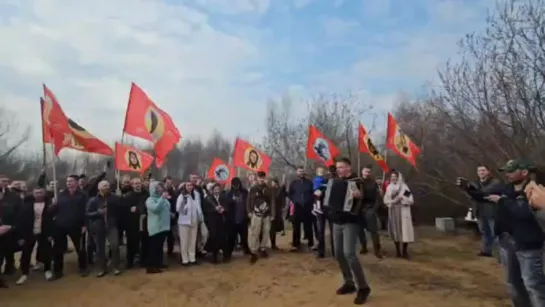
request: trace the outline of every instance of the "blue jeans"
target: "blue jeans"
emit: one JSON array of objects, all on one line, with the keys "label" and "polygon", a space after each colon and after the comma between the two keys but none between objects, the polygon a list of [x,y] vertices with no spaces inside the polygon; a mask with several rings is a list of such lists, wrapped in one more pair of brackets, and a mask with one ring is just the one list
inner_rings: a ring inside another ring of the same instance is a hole
[{"label": "blue jeans", "polygon": [[535,250],[516,251],[515,243],[512,237],[504,233],[499,239],[501,263],[506,273],[508,288],[513,307],[538,307],[545,306],[545,279],[543,263],[543,249]]},{"label": "blue jeans", "polygon": [[364,275],[363,270],[356,253],[356,247],[358,239],[359,228],[359,224],[333,224],[333,238],[335,257],[339,265],[345,284],[357,286],[358,289],[367,289],[369,288]]},{"label": "blue jeans", "polygon": [[487,254],[491,254],[494,246],[495,240],[495,235],[494,230],[495,222],[493,218],[478,218],[478,226],[481,233],[481,240],[482,244],[481,251]]}]

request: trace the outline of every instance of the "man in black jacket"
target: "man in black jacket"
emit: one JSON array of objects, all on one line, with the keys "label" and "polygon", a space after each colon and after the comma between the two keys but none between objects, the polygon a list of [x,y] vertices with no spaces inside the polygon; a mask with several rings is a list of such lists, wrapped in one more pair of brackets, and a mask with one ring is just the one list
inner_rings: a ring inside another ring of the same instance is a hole
[{"label": "man in black jacket", "polygon": [[131,269],[134,264],[135,257],[139,252],[139,262],[144,264],[147,253],[148,245],[145,225],[146,219],[146,207],[145,202],[149,196],[148,192],[143,190],[141,178],[132,178],[132,191],[123,196],[123,201],[124,203],[122,217],[126,221],[125,224],[127,225],[126,232],[127,240],[126,263],[127,269]]},{"label": "man in black jacket", "polygon": [[308,234],[308,243],[309,247],[314,246],[313,219],[312,213],[314,197],[313,182],[306,177],[306,173],[304,167],[300,166],[296,170],[298,178],[292,181],[289,187],[288,197],[292,202],[294,206],[294,213],[292,217],[292,223],[293,227],[292,236],[292,251],[298,251],[301,246],[301,224],[304,228],[304,232]]},{"label": "man in black jacket", "polygon": [[53,277],[51,270],[51,257],[52,249],[51,244],[53,232],[53,220],[54,216],[51,204],[52,200],[46,193],[45,188],[38,187],[33,190],[32,196],[26,198],[20,211],[18,220],[17,233],[19,239],[19,243],[22,244],[22,252],[20,262],[21,276],[17,282],[18,285],[24,284],[28,278],[30,267],[31,256],[35,245],[38,244],[37,251],[40,255],[40,262],[44,265],[45,277],[49,282]]},{"label": "man in black jacket", "polygon": [[[0,200],[0,225],[9,225],[15,228],[20,209],[21,209],[23,200],[20,196],[20,191],[15,187],[12,189],[7,185],[8,179],[4,177],[3,179],[0,179],[0,189],[3,196]],[[14,256],[17,246],[17,237],[14,229],[3,236],[4,247],[5,246],[3,255],[0,259],[0,271],[3,263],[5,264],[3,273],[6,275],[11,275],[15,273],[15,260]]]},{"label": "man in black jacket", "polygon": [[381,250],[380,237],[379,237],[377,221],[378,217],[377,212],[380,205],[379,199],[380,195],[378,185],[371,175],[372,165],[367,165],[362,168],[360,173],[362,192],[362,221],[361,219],[359,238],[362,249],[360,253],[365,254],[367,253],[366,229],[370,235],[372,240],[374,252],[377,258],[382,259],[383,257]]},{"label": "man in black jacket", "polygon": [[535,169],[529,161],[522,159],[508,161],[500,170],[505,173],[509,183],[502,190],[491,191],[489,195],[483,195],[483,198],[497,204],[497,213],[495,231],[499,238],[501,263],[506,272],[510,295],[513,306],[527,306],[538,307],[545,306],[545,279],[543,263],[543,249],[545,236],[526,197],[524,189],[530,180],[529,172]]},{"label": "man in black jacket", "polygon": [[67,188],[58,193],[58,199],[53,200],[53,206],[55,214],[53,256],[54,277],[58,279],[63,277],[64,260],[64,256],[67,244],[67,237],[70,237],[76,251],[78,260],[78,266],[80,273],[83,277],[88,275],[87,268],[88,266],[86,256],[85,245],[85,209],[88,198],[85,192],[81,191],[78,186],[79,175],[70,175],[67,179],[66,184]]},{"label": "man in black jacket", "polygon": [[176,240],[174,234],[175,228],[177,231],[177,214],[176,207],[177,193],[173,185],[172,179],[170,176],[166,176],[163,181],[165,186],[165,189],[168,194],[167,200],[168,200],[170,204],[171,220],[171,229],[168,233],[167,238],[167,254],[170,258],[173,256],[174,246]]},{"label": "man in black jacket", "polygon": [[351,175],[351,163],[349,159],[345,158],[339,158],[336,163],[338,179],[329,180],[324,200],[324,209],[328,214],[330,219],[333,223],[333,230],[335,254],[338,263],[345,283],[337,290],[337,295],[344,295],[357,292],[354,304],[364,304],[370,293],[370,288],[366,280],[363,270],[356,253],[356,248],[361,218],[361,200],[362,194],[358,186],[358,181],[356,177]]},{"label": "man in black jacket", "polygon": [[231,181],[231,189],[226,193],[227,198],[233,201],[233,206],[234,212],[232,213],[233,221],[232,233],[229,237],[232,249],[235,250],[238,236],[239,237],[245,255],[249,255],[250,251],[248,245],[248,230],[249,224],[248,213],[246,208],[246,204],[248,196],[248,191],[242,186],[242,182],[239,177],[234,177]]},{"label": "man in black jacket", "polygon": [[93,240],[97,249],[97,266],[99,270],[97,277],[103,277],[107,272],[106,249],[106,241],[108,242],[112,256],[113,275],[119,275],[121,272],[119,268],[120,262],[119,237],[117,227],[122,204],[121,198],[110,193],[110,186],[108,181],[101,181],[98,186],[99,192],[96,196],[91,198],[86,205],[86,215],[89,233]]}]

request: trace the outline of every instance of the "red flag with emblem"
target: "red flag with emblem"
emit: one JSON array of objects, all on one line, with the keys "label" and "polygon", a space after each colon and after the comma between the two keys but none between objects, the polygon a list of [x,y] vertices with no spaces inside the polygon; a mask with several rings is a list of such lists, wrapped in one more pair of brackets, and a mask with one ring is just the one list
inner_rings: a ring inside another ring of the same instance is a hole
[{"label": "red flag with emblem", "polygon": [[394,117],[388,112],[387,134],[386,147],[391,150],[399,156],[403,158],[408,161],[411,165],[416,166],[416,157],[420,154],[420,150],[405,133],[404,134]]},{"label": "red flag with emblem", "polygon": [[321,161],[327,166],[332,165],[334,162],[335,157],[337,157],[340,153],[339,149],[334,145],[332,141],[327,138],[313,125],[309,125],[308,137],[306,154],[307,158],[312,160]]},{"label": "red flag with emblem", "polygon": [[256,172],[261,171],[268,172],[271,162],[271,158],[255,147],[249,143],[241,139],[237,138],[235,143],[235,147],[233,157],[233,166],[242,168]]},{"label": "red flag with emblem", "polygon": [[143,90],[134,83],[132,83],[130,92],[128,105],[126,113],[124,128],[124,132],[130,135],[150,141],[154,143],[154,149],[156,156],[156,163],[158,167],[161,167],[170,151],[174,148],[181,138],[181,134],[174,123],[171,117],[165,112],[156,106],[156,105],[147,95]]},{"label": "red flag with emblem", "polygon": [[383,156],[379,152],[371,140],[369,135],[361,123],[359,124],[358,139],[358,146],[359,152],[369,154],[376,162],[381,168],[385,173],[389,172],[389,168]]},{"label": "red flag with emblem", "polygon": [[119,143],[115,143],[115,166],[117,170],[122,171],[127,171],[141,173],[145,172],[152,165],[154,158],[153,156],[145,152],[135,148]]},{"label": "red flag with emblem", "polygon": [[214,158],[208,170],[207,177],[219,183],[224,184],[229,183],[234,176],[235,172],[233,167],[226,163],[222,160],[218,158]]}]

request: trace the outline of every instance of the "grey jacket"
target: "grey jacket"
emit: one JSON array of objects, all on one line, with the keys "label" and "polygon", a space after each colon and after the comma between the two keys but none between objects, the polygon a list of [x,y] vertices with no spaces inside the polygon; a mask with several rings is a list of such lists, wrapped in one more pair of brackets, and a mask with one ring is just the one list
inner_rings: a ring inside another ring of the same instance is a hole
[{"label": "grey jacket", "polygon": [[[495,204],[485,200],[480,201],[475,201],[475,213],[478,218],[495,218],[497,213],[497,204]],[[496,178],[491,178],[483,182],[477,181],[472,183],[473,186],[478,188],[483,194],[487,194],[497,186],[502,183]]]},{"label": "grey jacket", "polygon": [[[122,205],[121,198],[115,195],[109,195],[105,197],[98,194],[97,196],[90,198],[87,203],[86,210],[87,227],[90,233],[95,233],[105,231],[109,229],[116,228]],[[105,209],[104,213],[99,212],[100,209]]]}]

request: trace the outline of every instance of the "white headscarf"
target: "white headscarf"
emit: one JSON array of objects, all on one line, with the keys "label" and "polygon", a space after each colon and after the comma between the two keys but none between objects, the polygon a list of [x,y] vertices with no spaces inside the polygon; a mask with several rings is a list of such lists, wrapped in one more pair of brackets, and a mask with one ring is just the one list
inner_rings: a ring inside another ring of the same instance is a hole
[{"label": "white headscarf", "polygon": [[[396,183],[390,182],[386,190],[384,197],[384,202],[387,206],[391,205],[394,199],[399,195],[405,193],[405,191],[409,191],[410,193],[410,190],[406,184],[405,183],[402,174],[398,172],[396,172],[398,177]],[[413,200],[412,194],[408,196],[410,197],[403,197],[407,199],[401,201],[403,201],[408,204],[412,204]]]}]

